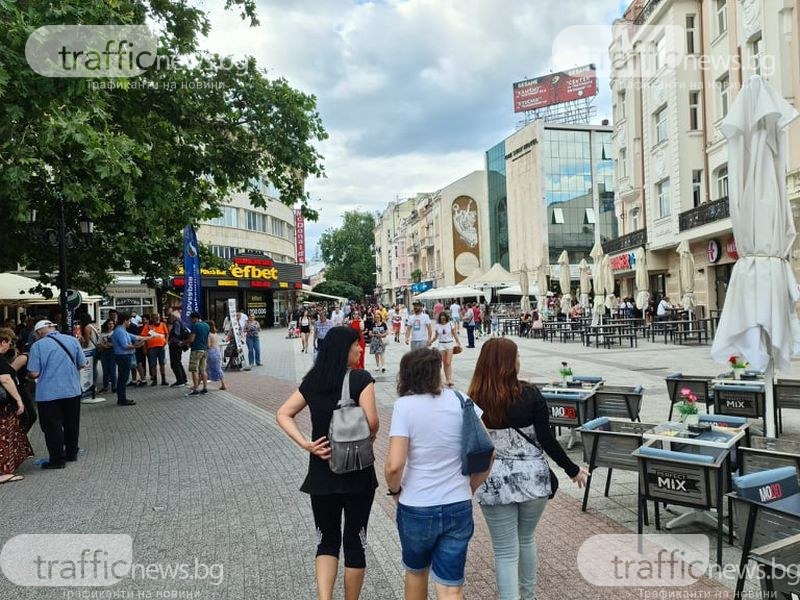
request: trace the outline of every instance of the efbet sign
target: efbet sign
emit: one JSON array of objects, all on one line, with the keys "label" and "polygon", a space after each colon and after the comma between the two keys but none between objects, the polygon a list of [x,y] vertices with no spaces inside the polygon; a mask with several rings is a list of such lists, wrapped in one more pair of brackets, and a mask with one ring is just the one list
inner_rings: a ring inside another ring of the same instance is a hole
[{"label": "efbet sign", "polygon": [[[235,264],[230,266],[228,270],[201,268],[200,272],[202,276],[213,277],[232,277],[236,279],[245,279],[268,280],[278,281],[279,277],[278,269],[276,266],[266,267],[260,267],[253,265],[248,265],[242,266]],[[183,276],[183,269],[179,269],[178,274]]]},{"label": "efbet sign", "polygon": [[632,251],[627,253],[621,254],[610,258],[610,264],[612,271],[628,271],[634,269],[636,262],[635,255]]}]

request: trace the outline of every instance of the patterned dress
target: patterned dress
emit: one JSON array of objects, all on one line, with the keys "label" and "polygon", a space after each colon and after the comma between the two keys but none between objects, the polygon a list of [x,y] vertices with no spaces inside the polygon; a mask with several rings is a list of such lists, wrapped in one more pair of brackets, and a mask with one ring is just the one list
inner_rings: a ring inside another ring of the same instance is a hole
[{"label": "patterned dress", "polygon": [[[21,417],[16,415],[16,402],[11,403],[13,404],[0,406],[0,475],[13,474],[26,458],[35,455],[22,425]],[[4,359],[0,358],[0,373],[11,375],[15,382],[17,381],[16,374]]]}]

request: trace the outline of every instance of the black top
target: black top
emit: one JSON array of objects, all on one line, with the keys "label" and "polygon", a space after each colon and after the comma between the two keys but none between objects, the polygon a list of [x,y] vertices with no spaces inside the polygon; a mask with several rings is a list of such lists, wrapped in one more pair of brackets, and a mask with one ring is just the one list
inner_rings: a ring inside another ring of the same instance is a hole
[{"label": "black top", "polygon": [[[316,495],[367,492],[376,489],[378,484],[374,466],[350,473],[336,474],[330,470],[328,462],[310,453],[308,472],[300,490],[306,493]],[[341,387],[337,387],[334,391],[326,394],[310,393],[304,381],[299,388],[310,410],[312,426],[312,440],[316,440],[323,436],[327,437],[334,409],[341,398]],[[350,376],[350,396],[358,404],[360,394],[367,386],[375,381],[367,371],[360,369],[352,369]]]},{"label": "black top", "polygon": [[384,333],[388,332],[388,326],[384,323],[378,325],[374,325],[369,329],[367,330],[370,336],[374,334],[380,335]]},{"label": "black top", "polygon": [[538,389],[529,383],[522,382],[522,395],[520,399],[510,406],[503,428],[512,427],[522,428],[533,425],[536,434],[536,438],[546,453],[571,477],[577,475],[580,469],[568,456],[560,444],[553,436],[549,422],[549,411],[545,400]]}]

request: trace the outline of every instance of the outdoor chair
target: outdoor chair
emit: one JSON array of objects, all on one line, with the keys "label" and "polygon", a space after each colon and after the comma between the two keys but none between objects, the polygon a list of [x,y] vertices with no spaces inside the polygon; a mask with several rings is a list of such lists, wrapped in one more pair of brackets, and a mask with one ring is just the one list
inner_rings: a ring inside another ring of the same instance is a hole
[{"label": "outdoor chair", "polygon": [[735,594],[740,597],[743,590],[747,564],[752,559],[762,560],[776,566],[795,564],[800,546],[800,487],[797,469],[793,466],[767,470],[732,478],[733,492],[728,495],[739,537],[742,541],[742,553]]},{"label": "outdoor chair", "polygon": [[596,390],[594,400],[594,417],[610,417],[627,418],[633,421],[640,421],[640,412],[644,390],[641,385],[632,387],[628,386],[610,386],[604,385]]},{"label": "outdoor chair", "polygon": [[[641,446],[643,442],[643,433],[653,428],[656,424],[649,424],[612,420],[607,417],[601,417],[586,423],[579,429],[584,449],[584,459],[587,463],[589,472],[593,475],[596,468],[603,467],[608,469],[605,487],[604,496],[608,497],[611,483],[613,469],[617,469],[634,472],[638,470],[638,463],[632,452]],[[586,512],[593,476],[587,480],[582,505],[582,511]],[[647,514],[645,514],[645,524],[649,524]]]},{"label": "outdoor chair", "polygon": [[765,407],[765,395],[763,386],[749,383],[731,384],[718,384],[714,386],[714,413],[720,415],[726,415],[743,417],[751,419],[760,419],[764,422],[762,431],[766,431],[766,423],[767,417]]},{"label": "outdoor chair", "polygon": [[697,398],[698,403],[704,403],[706,407],[706,412],[710,412],[708,407],[713,404],[713,392],[710,387],[711,377],[702,376],[684,375],[681,372],[668,374],[665,379],[670,400],[670,408],[668,417],[668,421],[672,420],[673,412],[675,404],[682,401],[680,394],[681,389],[688,388]]},{"label": "outdoor chair", "polygon": [[740,476],[787,466],[794,466],[800,473],[800,442],[757,436],[753,436],[747,446],[741,446],[738,450],[738,462]]},{"label": "outdoor chair", "polygon": [[776,409],[778,412],[778,433],[783,434],[783,409],[800,409],[800,380],[778,379],[773,386],[774,393],[773,395]]},{"label": "outdoor chair", "polygon": [[589,383],[595,384],[597,383],[601,383],[605,380],[602,376],[586,375],[576,375],[572,377],[574,382]]}]

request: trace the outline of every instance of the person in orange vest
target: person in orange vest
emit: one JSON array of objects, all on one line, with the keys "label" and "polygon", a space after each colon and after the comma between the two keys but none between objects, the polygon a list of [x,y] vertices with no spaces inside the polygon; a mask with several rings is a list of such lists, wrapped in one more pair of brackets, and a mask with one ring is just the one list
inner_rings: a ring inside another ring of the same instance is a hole
[{"label": "person in orange vest", "polygon": [[167,386],[165,371],[166,347],[169,332],[168,326],[161,319],[159,313],[153,313],[146,324],[142,327],[141,336],[146,337],[146,350],[151,380],[150,386],[157,386],[157,380],[156,365],[158,365],[161,376],[161,385]]}]

